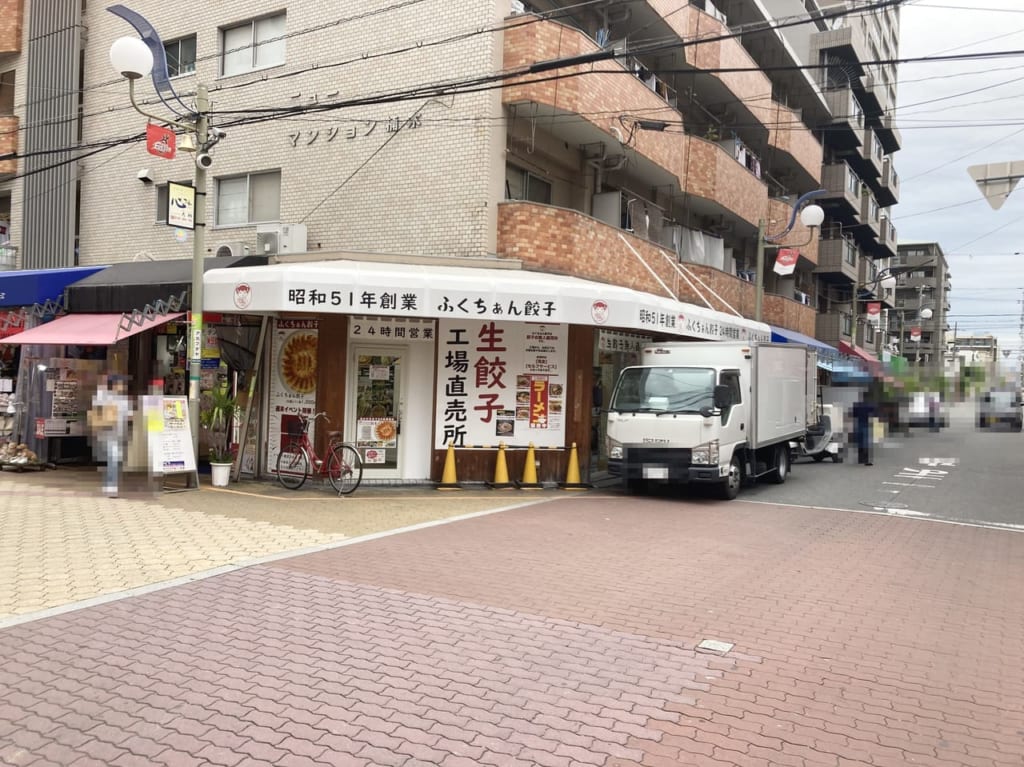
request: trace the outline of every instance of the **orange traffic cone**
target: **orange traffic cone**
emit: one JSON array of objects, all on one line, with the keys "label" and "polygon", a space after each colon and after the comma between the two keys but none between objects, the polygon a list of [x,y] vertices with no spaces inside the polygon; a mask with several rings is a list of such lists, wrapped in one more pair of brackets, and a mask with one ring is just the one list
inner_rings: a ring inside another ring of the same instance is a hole
[{"label": "orange traffic cone", "polygon": [[508,489],[516,487],[509,479],[505,451],[506,447],[504,442],[499,443],[494,478],[492,482],[486,484],[493,489]]},{"label": "orange traffic cone", "polygon": [[437,490],[460,490],[462,489],[457,480],[455,456],[453,443],[449,442],[441,481],[437,486]]},{"label": "orange traffic cone", "polygon": [[538,489],[542,489],[542,485],[538,482],[537,477],[535,453],[534,445],[531,441],[528,446],[525,460],[522,480],[517,484],[520,489],[534,490]]},{"label": "orange traffic cone", "polygon": [[568,462],[566,481],[558,484],[560,488],[567,490],[580,490],[589,489],[593,486],[588,483],[581,483],[580,476],[577,447],[575,441],[571,446]]}]

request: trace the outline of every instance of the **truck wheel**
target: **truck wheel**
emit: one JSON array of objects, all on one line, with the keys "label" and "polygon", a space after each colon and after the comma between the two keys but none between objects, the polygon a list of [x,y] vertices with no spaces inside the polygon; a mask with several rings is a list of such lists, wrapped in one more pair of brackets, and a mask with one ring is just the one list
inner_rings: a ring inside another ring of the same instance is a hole
[{"label": "truck wheel", "polygon": [[743,476],[741,464],[738,456],[734,456],[731,462],[728,475],[723,483],[719,487],[719,495],[724,500],[732,500],[736,498],[739,493],[742,482]]},{"label": "truck wheel", "polygon": [[776,458],[775,467],[769,476],[771,482],[775,484],[782,484],[785,482],[789,472],[789,457],[787,449],[781,447],[776,450]]}]

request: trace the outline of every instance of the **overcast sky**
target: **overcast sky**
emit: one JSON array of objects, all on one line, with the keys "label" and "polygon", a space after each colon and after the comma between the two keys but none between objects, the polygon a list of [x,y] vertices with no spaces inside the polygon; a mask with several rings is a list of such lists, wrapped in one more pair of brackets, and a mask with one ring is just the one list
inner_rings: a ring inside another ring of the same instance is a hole
[{"label": "overcast sky", "polygon": [[[991,60],[900,64],[896,121],[902,136],[902,150],[895,155],[895,166],[901,180],[899,204],[892,209],[899,242],[938,241],[946,254],[952,276],[950,325],[957,323],[959,332],[995,333],[1002,349],[1012,349],[1015,361],[1020,349],[1019,322],[1024,274],[1024,182],[996,212],[987,203],[966,169],[972,165],[1024,160],[1024,55]],[[1024,0],[912,0],[900,8],[900,58],[1024,50]]]}]

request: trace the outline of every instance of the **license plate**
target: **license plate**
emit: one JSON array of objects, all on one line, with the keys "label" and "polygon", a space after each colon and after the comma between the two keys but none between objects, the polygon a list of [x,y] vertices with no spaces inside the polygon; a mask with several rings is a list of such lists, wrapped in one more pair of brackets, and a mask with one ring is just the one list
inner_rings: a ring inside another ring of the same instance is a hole
[{"label": "license plate", "polygon": [[646,479],[668,479],[669,476],[668,467],[664,466],[643,466],[643,477]]}]

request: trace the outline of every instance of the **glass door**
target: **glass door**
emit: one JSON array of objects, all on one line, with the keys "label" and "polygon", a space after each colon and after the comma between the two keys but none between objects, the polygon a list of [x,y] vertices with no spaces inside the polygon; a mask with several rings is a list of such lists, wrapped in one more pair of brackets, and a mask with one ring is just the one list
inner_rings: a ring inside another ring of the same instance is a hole
[{"label": "glass door", "polygon": [[348,429],[346,437],[356,445],[363,460],[365,470],[372,477],[400,477],[400,461],[401,419],[404,402],[401,391],[401,366],[403,349],[383,347],[354,347],[351,369],[355,379],[350,402],[348,423],[354,424],[354,430]]}]

